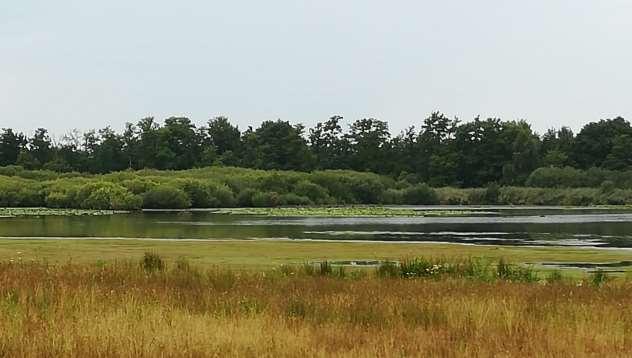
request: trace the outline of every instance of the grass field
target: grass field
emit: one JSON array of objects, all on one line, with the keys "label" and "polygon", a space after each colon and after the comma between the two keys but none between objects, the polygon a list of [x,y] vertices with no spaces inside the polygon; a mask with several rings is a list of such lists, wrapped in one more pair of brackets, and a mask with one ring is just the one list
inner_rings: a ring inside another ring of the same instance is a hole
[{"label": "grass field", "polygon": [[629,356],[632,352],[632,282],[623,279],[597,286],[589,282],[565,281],[522,283],[498,279],[490,282],[454,277],[440,278],[385,278],[373,274],[349,275],[310,273],[300,267],[260,271],[237,272],[224,268],[198,269],[181,260],[163,269],[158,260],[149,265],[130,261],[98,265],[82,264],[0,263],[0,356],[67,356],[86,357],[109,356],[140,357],[166,356],[313,357],[370,357],[433,356],[452,357],[593,356],[600,357]]},{"label": "grass field", "polygon": [[610,262],[632,260],[632,251],[626,250],[521,247],[495,246],[481,246],[450,244],[399,243],[331,242],[270,241],[260,240],[233,240],[225,241],[203,240],[189,241],[185,240],[83,239],[0,239],[0,260],[44,261],[60,264],[69,262],[82,263],[110,262],[118,260],[136,260],[141,258],[145,252],[157,252],[168,261],[174,261],[179,258],[185,258],[193,265],[203,267],[219,266],[242,270],[254,270],[267,269],[284,264],[300,264],[311,261],[372,259],[389,260],[420,256],[453,258],[464,257],[483,257],[495,260],[502,258],[514,263],[561,262]]}]

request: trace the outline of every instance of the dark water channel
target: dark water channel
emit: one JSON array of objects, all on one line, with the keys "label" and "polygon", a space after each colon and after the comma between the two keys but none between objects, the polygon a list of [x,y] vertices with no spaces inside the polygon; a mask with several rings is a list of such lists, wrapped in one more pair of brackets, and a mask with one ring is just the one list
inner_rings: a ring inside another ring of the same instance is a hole
[{"label": "dark water channel", "polygon": [[632,248],[632,211],[619,211],[600,209],[527,208],[485,207],[485,211],[493,214],[485,216],[459,217],[367,217],[357,218],[285,217],[281,218],[222,214],[205,211],[145,212],[107,216],[61,216],[0,218],[0,237],[125,238],[203,239],[256,239],[335,240],[402,241],[451,243],[482,245],[553,246],[615,248]]}]

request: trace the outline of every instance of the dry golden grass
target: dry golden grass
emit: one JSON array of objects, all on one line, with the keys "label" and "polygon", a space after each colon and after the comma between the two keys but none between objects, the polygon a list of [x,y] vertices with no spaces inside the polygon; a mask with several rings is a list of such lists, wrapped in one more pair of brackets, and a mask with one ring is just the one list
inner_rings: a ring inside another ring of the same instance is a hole
[{"label": "dry golden grass", "polygon": [[596,288],[588,282],[533,283],[489,282],[456,278],[434,279],[379,278],[372,273],[349,273],[344,277],[308,275],[302,270],[272,270],[264,272],[233,272],[219,268],[206,271],[191,268],[184,262],[169,265],[164,271],[148,272],[137,263],[120,262],[101,266],[83,264],[49,265],[37,263],[0,263],[0,354],[7,357],[26,356],[108,356],[141,357],[160,356],[319,357],[482,356],[518,357],[525,356],[584,356],[607,357],[632,355],[632,283],[621,279]]}]

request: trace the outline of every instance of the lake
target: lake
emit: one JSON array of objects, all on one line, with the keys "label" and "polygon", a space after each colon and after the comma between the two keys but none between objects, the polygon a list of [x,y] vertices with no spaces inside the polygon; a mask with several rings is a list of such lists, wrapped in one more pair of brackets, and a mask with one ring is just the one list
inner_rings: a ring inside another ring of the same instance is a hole
[{"label": "lake", "polygon": [[148,211],[107,216],[56,216],[0,218],[0,236],[8,238],[122,238],[199,239],[275,239],[298,240],[361,240],[399,242],[432,242],[480,245],[555,246],[603,248],[632,248],[632,211],[594,208],[522,207],[491,206],[487,207],[419,207],[406,208],[429,210],[473,209],[486,212],[484,216],[442,217],[359,217],[355,218],[335,217],[275,217],[219,214],[211,210],[183,211]]}]

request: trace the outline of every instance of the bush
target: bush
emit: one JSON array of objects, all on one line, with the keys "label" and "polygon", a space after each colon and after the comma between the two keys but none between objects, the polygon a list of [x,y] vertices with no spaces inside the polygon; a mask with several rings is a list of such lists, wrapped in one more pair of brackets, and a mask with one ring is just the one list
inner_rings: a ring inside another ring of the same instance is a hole
[{"label": "bush", "polygon": [[258,187],[261,190],[265,192],[270,192],[285,193],[290,192],[295,183],[298,178],[294,174],[293,172],[280,172],[272,171],[271,174],[262,176],[259,180]]},{"label": "bush", "polygon": [[235,205],[236,201],[232,192],[226,185],[194,179],[182,179],[177,181],[178,185],[185,191],[191,200],[191,206],[197,208],[220,207],[231,207]]},{"label": "bush", "polygon": [[237,202],[240,207],[249,207],[253,206],[253,202],[252,200],[254,196],[257,192],[256,190],[249,188],[240,192],[237,198]]},{"label": "bush", "polygon": [[500,187],[495,183],[490,183],[486,189],[484,198],[485,204],[497,204],[498,202],[499,197],[500,193]]},{"label": "bush", "polygon": [[325,204],[331,201],[328,190],[319,185],[314,183],[307,180],[302,180],[296,184],[293,191],[296,195],[306,197],[310,199],[313,203],[320,204]]},{"label": "bush", "polygon": [[435,191],[431,188],[425,184],[418,184],[404,190],[403,195],[403,203],[410,205],[429,205],[438,203],[438,197]]},{"label": "bush", "polygon": [[121,185],[126,188],[132,193],[138,195],[144,194],[146,192],[156,187],[157,185],[155,182],[148,179],[140,178],[136,178],[132,179],[128,179],[121,181]]},{"label": "bush", "polygon": [[376,270],[376,273],[378,277],[387,278],[396,278],[400,276],[401,274],[400,269],[397,263],[389,261],[384,262],[380,263]]},{"label": "bush", "polygon": [[298,205],[302,206],[311,205],[314,203],[308,197],[302,196],[292,193],[288,193],[280,196],[280,204],[283,205]]},{"label": "bush", "polygon": [[116,184],[108,182],[95,182],[86,184],[80,187],[72,199],[76,200],[76,205],[82,208],[89,209],[131,210],[140,208],[143,200],[138,196],[131,193],[125,188]]},{"label": "bush", "polygon": [[395,189],[389,188],[383,192],[382,197],[380,201],[385,204],[393,205],[400,204],[404,203],[404,191],[402,190]]},{"label": "bush", "polygon": [[606,283],[609,279],[607,272],[600,269],[598,269],[591,274],[591,281],[592,285],[599,287]]},{"label": "bush", "polygon": [[601,193],[605,194],[609,194],[613,192],[615,189],[616,188],[614,182],[610,180],[606,180],[601,183],[600,188]]},{"label": "bush", "polygon": [[146,272],[151,273],[158,271],[163,271],[165,268],[165,264],[162,258],[158,254],[151,252],[146,252],[141,262],[141,266]]},{"label": "bush", "polygon": [[475,189],[470,189],[468,193],[468,200],[469,204],[474,205],[479,205],[487,203],[485,197],[486,193],[486,189],[483,189],[477,188]]},{"label": "bush", "polygon": [[280,205],[281,203],[279,194],[275,192],[256,192],[252,197],[252,206],[257,207],[275,207]]},{"label": "bush", "polygon": [[566,191],[567,195],[563,198],[562,205],[582,206],[595,205],[600,203],[599,197],[597,189],[589,189],[571,189]]},{"label": "bush", "polygon": [[501,258],[497,266],[497,274],[500,279],[509,281],[520,282],[533,282],[538,281],[538,277],[536,273],[532,268],[528,267],[523,267],[516,265],[512,265],[507,263]]},{"label": "bush", "polygon": [[188,196],[187,193],[182,190],[172,186],[166,185],[160,185],[143,194],[143,207],[153,209],[180,209],[189,208],[191,205],[191,200]]},{"label": "bush", "polygon": [[29,180],[18,179],[14,178],[0,178],[0,206],[7,207],[17,207],[40,206],[44,205],[45,201],[45,196],[42,190],[42,186],[40,183]]},{"label": "bush", "polygon": [[451,187],[443,187],[434,189],[437,196],[438,202],[443,205],[465,205],[469,204],[469,191],[472,189],[463,189]]}]

